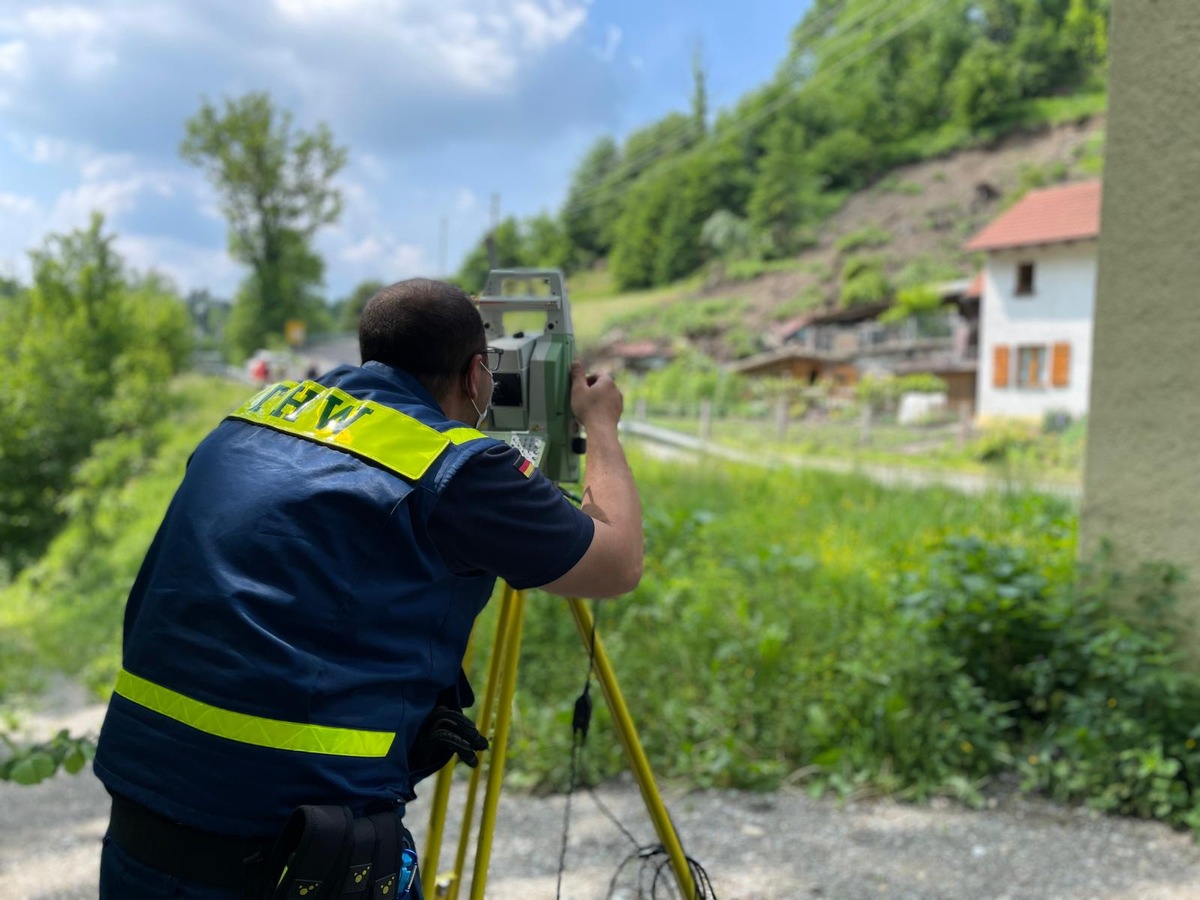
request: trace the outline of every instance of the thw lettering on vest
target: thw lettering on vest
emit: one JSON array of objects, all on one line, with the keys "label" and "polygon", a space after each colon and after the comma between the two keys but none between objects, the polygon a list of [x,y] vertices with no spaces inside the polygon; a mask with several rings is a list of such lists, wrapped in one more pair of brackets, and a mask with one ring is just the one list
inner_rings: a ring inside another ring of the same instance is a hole
[{"label": "thw lettering on vest", "polygon": [[[336,387],[327,387],[312,381],[283,382],[265,389],[233,413],[231,417],[291,434],[376,462],[407,478],[418,479],[450,444],[486,437],[480,433],[460,428],[445,434],[404,413],[377,402],[357,398]],[[461,436],[458,431],[471,431]]]},{"label": "thw lettering on vest", "polygon": [[246,411],[294,423],[300,420],[303,413],[308,418],[312,410],[308,409],[310,402],[317,411],[315,418],[315,430],[336,433],[342,431],[364,416],[371,415],[374,411],[367,401],[358,401],[336,389],[325,388],[313,382],[306,382],[294,385],[286,382],[275,385],[251,401]]}]

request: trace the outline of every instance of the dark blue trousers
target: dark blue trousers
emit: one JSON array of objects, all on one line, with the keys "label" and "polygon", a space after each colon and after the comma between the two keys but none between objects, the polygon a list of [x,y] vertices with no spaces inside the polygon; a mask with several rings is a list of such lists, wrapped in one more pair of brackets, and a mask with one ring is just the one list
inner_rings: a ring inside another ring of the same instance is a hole
[{"label": "dark blue trousers", "polygon": [[[101,859],[99,893],[100,900],[160,900],[164,898],[178,898],[182,900],[245,900],[244,892],[221,888],[178,878],[153,868],[129,856],[106,835],[104,839]],[[407,896],[408,900],[424,900],[419,877]],[[398,900],[406,896],[401,894]]]}]

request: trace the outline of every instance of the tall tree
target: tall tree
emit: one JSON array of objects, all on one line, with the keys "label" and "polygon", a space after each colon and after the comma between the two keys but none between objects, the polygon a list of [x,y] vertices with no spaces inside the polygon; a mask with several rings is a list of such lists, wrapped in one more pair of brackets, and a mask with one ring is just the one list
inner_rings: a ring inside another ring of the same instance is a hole
[{"label": "tall tree", "polygon": [[812,164],[806,156],[806,136],[801,125],[789,116],[780,115],[764,136],[764,152],[756,171],[753,189],[747,205],[748,217],[753,228],[769,237],[771,254],[781,256],[795,250],[798,228],[813,219],[821,186],[820,180],[809,168]]},{"label": "tall tree", "polygon": [[565,230],[580,259],[581,264],[586,265],[596,258],[607,254],[611,246],[614,226],[619,215],[621,190],[617,175],[620,165],[620,152],[613,138],[605,136],[596,140],[586,154],[572,177],[562,215]]},{"label": "tall tree", "polygon": [[226,100],[220,108],[207,101],[188,122],[180,151],[184,159],[202,169],[217,189],[230,230],[229,249],[235,258],[251,267],[251,275],[240,291],[228,332],[235,352],[245,355],[263,344],[267,335],[282,332],[285,321],[315,313],[313,292],[322,280],[323,267],[309,245],[319,228],[337,222],[342,205],[340,192],[333,186],[333,179],[346,163],[347,150],[335,144],[331,131],[323,122],[310,133],[294,128],[290,112],[278,110],[264,91]]},{"label": "tall tree", "polygon": [[702,43],[697,39],[693,49],[692,63],[693,85],[692,105],[691,109],[695,136],[698,140],[704,138],[707,134],[707,120],[708,110],[706,84],[706,75],[703,62]]}]

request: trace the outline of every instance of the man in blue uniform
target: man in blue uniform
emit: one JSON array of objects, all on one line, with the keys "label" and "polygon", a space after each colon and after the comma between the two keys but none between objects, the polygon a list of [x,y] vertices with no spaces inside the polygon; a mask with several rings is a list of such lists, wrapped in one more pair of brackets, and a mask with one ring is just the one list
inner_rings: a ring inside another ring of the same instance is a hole
[{"label": "man in blue uniform", "polygon": [[[642,537],[640,501],[616,434],[623,398],[610,377],[572,369],[571,408],[589,434],[583,508],[577,510],[514,450],[478,431],[494,389],[481,317],[462,290],[420,278],[386,287],[365,307],[360,326],[361,367],[341,366],[318,379],[267,387],[224,420],[196,449],[131,591],[125,617],[123,664],[100,738],[94,769],[113,797],[113,814],[101,861],[101,897],[123,900],[165,896],[215,900],[243,897],[261,874],[263,857],[297,806],[347,806],[355,817],[393,812],[397,826],[416,783],[456,751],[469,761],[484,744],[456,710],[472,701],[459,667],[471,628],[499,576],[516,588],[538,587],[565,596],[606,597],[628,592],[641,577]],[[402,895],[405,885],[381,881],[361,897]]]}]

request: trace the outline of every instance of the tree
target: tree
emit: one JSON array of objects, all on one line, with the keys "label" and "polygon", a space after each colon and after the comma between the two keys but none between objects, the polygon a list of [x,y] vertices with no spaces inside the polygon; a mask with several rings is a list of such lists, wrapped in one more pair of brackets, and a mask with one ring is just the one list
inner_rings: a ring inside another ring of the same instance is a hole
[{"label": "tree", "polygon": [[564,229],[579,258],[580,264],[586,265],[596,258],[607,254],[612,244],[614,226],[620,211],[620,189],[617,179],[620,162],[620,153],[614,140],[607,135],[596,141],[588,151],[573,175],[562,215]]},{"label": "tree", "polygon": [[980,41],[969,49],[960,60],[949,87],[957,121],[973,128],[997,120],[1011,103],[1020,97],[1019,75],[1002,46],[990,41]]},{"label": "tree", "polygon": [[659,235],[670,206],[670,183],[665,177],[640,179],[632,187],[616,230],[617,237],[610,258],[610,268],[616,285],[622,289],[648,287],[654,284]]},{"label": "tree", "polygon": [[691,109],[695,136],[697,140],[703,139],[707,134],[707,124],[708,108],[707,101],[706,80],[701,43],[698,39],[693,52],[692,63],[693,85],[692,105]]},{"label": "tree", "polygon": [[711,215],[702,226],[700,238],[702,244],[712,250],[717,257],[726,262],[747,259],[755,256],[757,245],[755,232],[748,222],[729,211],[722,209]]},{"label": "tree", "polygon": [[798,229],[812,218],[820,183],[808,167],[809,163],[805,156],[806,137],[801,125],[791,118],[781,115],[765,135],[765,153],[760,160],[748,206],[748,217],[752,227],[769,236],[773,254],[780,256],[794,251]]},{"label": "tree", "polygon": [[276,110],[267,92],[256,92],[237,99],[226,99],[221,109],[207,101],[186,124],[186,136],[180,147],[182,158],[203,170],[217,190],[230,229],[229,248],[233,256],[252,270],[237,299],[228,334],[234,351],[244,356],[265,343],[267,335],[281,332],[287,319],[304,318],[315,311],[313,290],[321,281],[324,268],[309,246],[319,228],[336,222],[341,212],[341,195],[331,182],[347,161],[347,150],[336,145],[328,127],[321,123],[311,133],[294,129],[290,112]]},{"label": "tree", "polygon": [[[501,221],[492,234],[495,247],[497,267],[501,268],[518,267],[526,264],[523,254],[524,247],[519,225],[515,217],[510,216]],[[486,234],[468,255],[463,262],[456,280],[464,290],[474,293],[482,290],[491,267]]]},{"label": "tree", "polygon": [[[32,252],[33,286],[4,302],[0,309],[0,359],[8,372],[6,387],[0,398],[0,560],[17,569],[36,557],[64,518],[58,502],[71,488],[77,467],[101,440],[119,434],[133,434],[162,411],[154,400],[164,381],[190,361],[191,325],[186,308],[163,276],[129,274],[113,246],[115,236],[104,232],[103,217],[94,214],[88,229],[47,237],[42,249]],[[117,478],[143,459],[136,451],[112,462],[107,476]]]},{"label": "tree", "polygon": [[570,240],[561,223],[548,214],[543,212],[524,221],[521,228],[521,240],[522,244],[521,257],[526,265],[537,267],[548,267],[570,270],[572,260],[572,248]]}]

